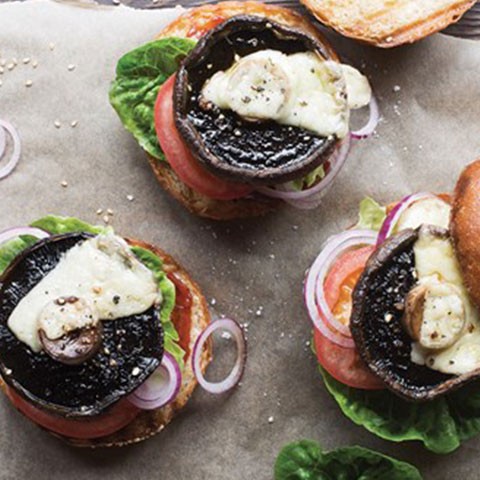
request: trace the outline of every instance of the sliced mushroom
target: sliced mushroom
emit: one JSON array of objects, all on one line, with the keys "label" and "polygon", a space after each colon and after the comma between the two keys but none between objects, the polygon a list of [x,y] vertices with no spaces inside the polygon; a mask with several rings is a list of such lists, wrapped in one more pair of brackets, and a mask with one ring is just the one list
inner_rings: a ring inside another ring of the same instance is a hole
[{"label": "sliced mushroom", "polygon": [[46,353],[55,360],[68,365],[78,365],[90,359],[100,348],[102,341],[102,325],[92,305],[84,299],[72,297],[61,297],[47,304],[42,311],[38,323],[39,338]]},{"label": "sliced mushroom", "polygon": [[403,319],[404,325],[409,335],[423,347],[427,349],[437,350],[446,348],[454,344],[460,336],[465,326],[465,310],[462,298],[456,287],[448,282],[442,282],[435,278],[431,278],[426,282],[419,284],[408,293],[406,300],[406,306]]}]

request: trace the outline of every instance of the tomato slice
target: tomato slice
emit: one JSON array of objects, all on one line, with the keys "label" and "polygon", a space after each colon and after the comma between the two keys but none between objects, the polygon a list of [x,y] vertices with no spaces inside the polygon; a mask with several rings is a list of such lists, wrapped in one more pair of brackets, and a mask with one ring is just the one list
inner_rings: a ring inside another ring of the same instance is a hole
[{"label": "tomato slice", "polygon": [[174,122],[173,99],[173,92],[175,80],[174,74],[161,86],[156,102],[154,112],[156,133],[161,147],[171,167],[182,181],[194,190],[212,199],[225,200],[231,200],[243,197],[252,192],[252,187],[243,184],[228,182],[217,177],[208,171],[194,158],[178,132]]},{"label": "tomato slice", "polygon": [[82,439],[93,439],[109,435],[118,431],[133,421],[139,413],[139,409],[126,400],[123,400],[115,404],[106,412],[92,419],[84,420],[73,420],[54,415],[36,407],[16,393],[11,388],[7,388],[7,395],[18,410],[28,418],[37,424],[50,431],[68,437]]},{"label": "tomato slice", "polygon": [[[328,373],[340,382],[354,388],[373,390],[373,389],[385,389],[384,383],[373,374],[364,363],[356,350],[342,347],[323,336],[319,330],[315,328],[314,337],[315,347],[318,361]],[[325,280],[324,287],[326,301],[332,311],[341,322],[347,325],[350,317],[351,309],[351,297],[352,291],[369,257],[374,249],[373,245],[346,252],[335,262]]]}]

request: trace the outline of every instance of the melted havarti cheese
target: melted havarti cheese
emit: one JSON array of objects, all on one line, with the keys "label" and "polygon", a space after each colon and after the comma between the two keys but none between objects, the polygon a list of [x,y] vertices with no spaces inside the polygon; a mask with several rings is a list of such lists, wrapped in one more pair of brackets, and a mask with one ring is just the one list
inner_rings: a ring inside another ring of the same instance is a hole
[{"label": "melted havarti cheese", "polygon": [[[29,346],[35,353],[42,349],[38,333],[39,323],[42,312],[48,304],[61,297],[69,297],[73,296],[83,299],[94,308],[97,316],[102,320],[111,320],[144,312],[156,302],[161,300],[159,291],[152,272],[135,257],[124,240],[112,234],[107,234],[88,239],[76,245],[65,253],[54,269],[50,272],[20,301],[8,319],[8,326],[17,338]],[[58,314],[50,327],[52,335],[70,326],[56,324],[65,320],[67,316]]]},{"label": "melted havarti cheese", "polygon": [[395,228],[395,232],[410,228],[414,229],[423,224],[433,225],[448,229],[449,225],[451,211],[451,207],[449,204],[437,197],[432,197],[421,200],[414,203],[408,208],[403,213],[400,217]]},{"label": "melted havarti cheese", "polygon": [[[413,362],[426,365],[430,368],[446,373],[457,374],[467,373],[480,366],[480,323],[478,311],[469,299],[451,241],[447,238],[439,238],[425,231],[421,231],[420,235],[414,246],[415,263],[419,284],[432,285],[439,283],[449,286],[442,297],[440,288],[436,285],[434,298],[424,311],[424,322],[426,322],[426,331],[436,324],[436,333],[446,335],[455,335],[454,342],[446,348],[439,350],[431,348],[424,348],[430,344],[424,340],[413,344],[411,357]],[[457,330],[462,308],[464,317],[461,321],[461,333]],[[457,325],[440,325],[442,323],[456,322]]]},{"label": "melted havarti cheese", "polygon": [[222,109],[229,109],[248,120],[273,120],[281,124],[300,127],[325,137],[334,135],[341,139],[347,135],[349,127],[349,109],[363,107],[369,103],[372,93],[368,80],[354,68],[331,61],[326,61],[313,52],[296,53],[288,55],[274,50],[263,50],[236,59],[234,63],[228,70],[216,72],[211,78],[206,81],[202,89],[202,100],[212,103]]}]

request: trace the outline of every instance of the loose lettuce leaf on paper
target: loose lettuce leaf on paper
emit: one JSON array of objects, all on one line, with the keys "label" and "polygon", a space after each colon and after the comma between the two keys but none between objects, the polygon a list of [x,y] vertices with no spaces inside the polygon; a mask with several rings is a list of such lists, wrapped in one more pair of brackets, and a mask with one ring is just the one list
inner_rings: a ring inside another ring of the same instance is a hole
[{"label": "loose lettuce leaf on paper", "polygon": [[379,231],[386,217],[386,208],[377,203],[376,201],[369,197],[365,197],[360,203],[359,214],[358,224],[357,222],[356,228],[363,229],[368,229],[372,230]]},{"label": "loose lettuce leaf on paper", "polygon": [[[165,348],[176,360],[182,369],[184,364],[184,351],[178,344],[179,336],[170,318],[173,309],[175,305],[175,287],[163,270],[163,263],[161,259],[150,251],[139,247],[132,247],[133,252],[153,273],[158,283],[162,298],[162,303],[160,315],[164,330]],[[100,234],[113,231],[110,227],[94,226],[73,217],[59,217],[50,215],[33,222],[30,226],[42,229],[53,235],[77,232],[85,232],[95,234]],[[10,241],[0,247],[0,274],[19,253],[39,240],[29,236],[24,236]]]},{"label": "loose lettuce leaf on paper", "polygon": [[418,470],[411,465],[365,448],[356,446],[341,448],[325,453],[317,442],[306,440],[301,440],[284,447],[277,458],[275,466],[275,480],[357,480],[362,479],[367,480],[421,480],[422,476]]},{"label": "loose lettuce leaf on paper", "polygon": [[111,86],[109,95],[111,104],[116,111],[126,129],[132,133],[142,148],[149,154],[159,160],[165,160],[164,155],[159,145],[154,125],[154,105],[161,85],[173,74],[178,70],[180,63],[188,54],[196,44],[195,40],[171,37],[150,42],[125,54],[118,62],[116,70],[116,78]]}]

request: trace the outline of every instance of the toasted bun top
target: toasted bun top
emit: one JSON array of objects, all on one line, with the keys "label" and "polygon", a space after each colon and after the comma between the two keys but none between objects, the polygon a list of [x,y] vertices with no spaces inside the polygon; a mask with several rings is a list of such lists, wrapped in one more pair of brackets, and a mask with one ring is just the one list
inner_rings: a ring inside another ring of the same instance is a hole
[{"label": "toasted bun top", "polygon": [[333,28],[343,35],[380,47],[387,48],[407,43],[412,43],[440,30],[459,20],[465,11],[475,4],[475,0],[301,0],[321,22]]},{"label": "toasted bun top", "polygon": [[477,306],[480,306],[480,159],[465,168],[459,178],[455,189],[450,227],[451,233],[454,243],[458,260],[462,271],[464,280],[471,297]]}]

